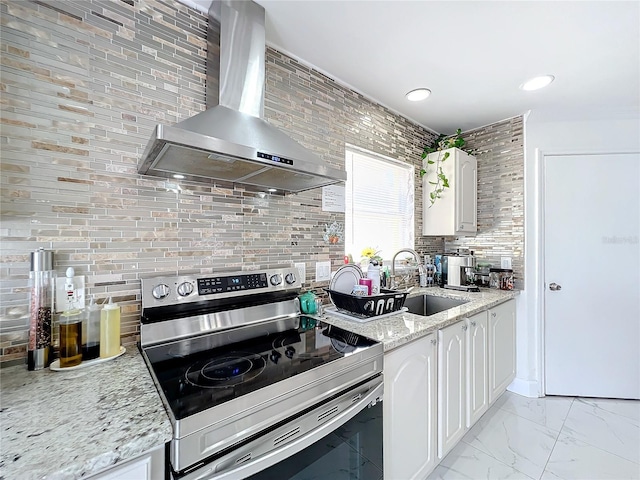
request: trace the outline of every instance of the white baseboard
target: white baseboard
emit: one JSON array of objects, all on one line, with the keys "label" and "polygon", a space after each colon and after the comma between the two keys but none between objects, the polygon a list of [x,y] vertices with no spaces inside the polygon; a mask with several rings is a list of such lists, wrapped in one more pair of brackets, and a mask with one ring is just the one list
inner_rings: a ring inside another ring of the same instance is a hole
[{"label": "white baseboard", "polygon": [[511,384],[507,388],[508,391],[527,397],[534,398],[542,397],[539,382],[535,381],[531,381],[515,378]]}]

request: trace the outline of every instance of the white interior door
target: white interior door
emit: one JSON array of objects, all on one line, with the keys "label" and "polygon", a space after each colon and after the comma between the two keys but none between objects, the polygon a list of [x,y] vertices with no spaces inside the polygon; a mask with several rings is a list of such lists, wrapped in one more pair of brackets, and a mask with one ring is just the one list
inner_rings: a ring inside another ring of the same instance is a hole
[{"label": "white interior door", "polygon": [[576,155],[544,155],[544,350],[546,394],[640,399],[640,153],[628,154]]}]

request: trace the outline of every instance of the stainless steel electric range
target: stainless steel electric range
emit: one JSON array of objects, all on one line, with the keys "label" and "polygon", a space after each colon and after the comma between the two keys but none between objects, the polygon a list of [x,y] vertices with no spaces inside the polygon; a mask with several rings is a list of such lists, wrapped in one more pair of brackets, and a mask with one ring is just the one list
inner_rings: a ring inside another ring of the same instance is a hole
[{"label": "stainless steel electric range", "polygon": [[294,267],[258,271],[153,277],[142,280],[141,350],[173,424],[173,437],[168,450],[170,477],[182,479],[235,479],[249,477],[296,454],[342,426],[360,412],[382,400],[383,349],[381,344],[301,314],[298,298],[301,285]]}]

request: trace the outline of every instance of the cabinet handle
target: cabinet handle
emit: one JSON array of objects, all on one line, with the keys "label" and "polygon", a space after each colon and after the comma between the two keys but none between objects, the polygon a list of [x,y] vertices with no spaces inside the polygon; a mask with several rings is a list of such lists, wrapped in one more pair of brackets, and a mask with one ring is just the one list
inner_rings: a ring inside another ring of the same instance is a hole
[{"label": "cabinet handle", "polygon": [[496,315],[496,312],[492,312],[491,315],[492,317],[496,317],[497,313]]},{"label": "cabinet handle", "polygon": [[432,345],[436,345],[437,341],[436,339],[431,339],[431,343]]},{"label": "cabinet handle", "polygon": [[460,225],[459,229],[464,229],[464,224],[463,224],[461,225]]},{"label": "cabinet handle", "polygon": [[477,324],[476,321],[472,321],[470,322],[472,327],[476,327]]},{"label": "cabinet handle", "polygon": [[467,325],[463,325],[462,328],[463,331],[466,331],[468,329]]}]

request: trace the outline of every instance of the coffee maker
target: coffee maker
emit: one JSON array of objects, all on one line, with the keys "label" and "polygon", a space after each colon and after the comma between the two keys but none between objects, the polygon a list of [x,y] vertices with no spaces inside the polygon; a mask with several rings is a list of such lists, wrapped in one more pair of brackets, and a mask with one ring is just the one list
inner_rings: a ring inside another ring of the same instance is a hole
[{"label": "coffee maker", "polygon": [[442,257],[442,279],[443,287],[447,289],[475,292],[479,291],[478,287],[473,282],[473,271],[475,268],[475,257],[472,255],[446,254]]}]

